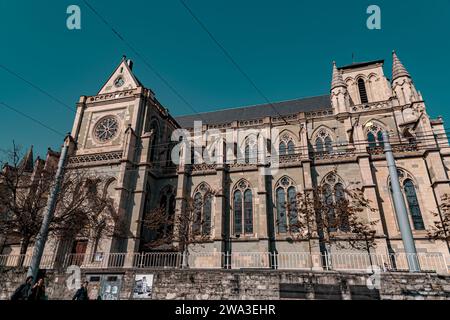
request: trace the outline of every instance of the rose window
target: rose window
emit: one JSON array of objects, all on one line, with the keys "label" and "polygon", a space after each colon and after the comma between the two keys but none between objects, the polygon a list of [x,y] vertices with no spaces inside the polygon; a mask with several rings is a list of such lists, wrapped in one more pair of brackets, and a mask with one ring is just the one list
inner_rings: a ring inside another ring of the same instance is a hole
[{"label": "rose window", "polygon": [[109,116],[100,120],[96,125],[94,131],[95,136],[99,141],[104,142],[111,140],[111,139],[117,135],[119,126],[118,120],[114,117],[113,116]]}]

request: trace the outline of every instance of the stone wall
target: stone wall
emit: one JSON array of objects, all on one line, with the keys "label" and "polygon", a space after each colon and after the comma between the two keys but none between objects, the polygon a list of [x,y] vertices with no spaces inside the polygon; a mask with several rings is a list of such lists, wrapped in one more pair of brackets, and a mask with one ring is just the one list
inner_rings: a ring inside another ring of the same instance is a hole
[{"label": "stone wall", "polygon": [[[375,289],[368,289],[367,282],[370,275],[359,273],[314,272],[258,270],[127,270],[98,270],[82,271],[82,280],[90,280],[89,289],[91,298],[95,300],[99,294],[105,299],[111,298],[124,299],[133,299],[133,291],[136,275],[153,275],[153,288],[151,294],[151,299],[190,299],[194,300],[203,299],[217,300],[238,299],[246,300],[259,299],[263,300],[284,299],[340,299],[344,300],[355,299],[397,299],[406,300],[415,299],[450,300],[450,276],[420,273],[415,274],[401,273],[382,273],[371,277],[375,282]],[[46,289],[49,299],[71,299],[76,289],[68,289],[66,281],[72,279],[70,275],[61,272],[50,271],[46,272]],[[25,270],[16,269],[4,270],[0,274],[0,299],[8,299],[14,290],[25,277]],[[115,286],[117,290],[111,290]]]}]

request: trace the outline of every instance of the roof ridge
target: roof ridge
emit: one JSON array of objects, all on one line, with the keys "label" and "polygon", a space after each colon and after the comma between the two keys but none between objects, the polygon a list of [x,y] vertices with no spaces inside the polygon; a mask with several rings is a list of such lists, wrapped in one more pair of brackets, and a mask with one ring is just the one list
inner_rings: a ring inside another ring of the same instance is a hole
[{"label": "roof ridge", "polygon": [[231,110],[245,109],[248,108],[261,106],[273,104],[277,104],[282,103],[295,101],[300,100],[305,100],[313,98],[329,96],[329,94],[319,94],[321,95],[316,95],[310,96],[291,99],[284,100],[273,102],[267,103],[263,103],[252,105],[244,105],[236,107],[231,107],[214,110],[210,111],[200,112],[196,114],[186,114],[182,115],[174,116],[174,118],[178,118],[183,117],[192,116],[204,114],[217,112]]},{"label": "roof ridge", "polygon": [[384,63],[384,59],[378,59],[376,60],[369,60],[365,61],[355,62],[337,67],[338,70],[347,69],[369,65],[379,63]]}]

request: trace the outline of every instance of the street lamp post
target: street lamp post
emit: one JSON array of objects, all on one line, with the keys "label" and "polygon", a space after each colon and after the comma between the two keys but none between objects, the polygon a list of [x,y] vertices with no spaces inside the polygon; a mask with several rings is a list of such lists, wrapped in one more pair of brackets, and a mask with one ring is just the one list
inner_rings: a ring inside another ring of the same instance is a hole
[{"label": "street lamp post", "polygon": [[55,210],[56,202],[60,187],[63,176],[64,166],[68,151],[69,147],[70,139],[69,135],[65,140],[61,153],[59,160],[54,183],[49,196],[45,210],[43,219],[40,230],[37,236],[30,265],[26,276],[32,276],[35,283],[36,279],[44,249],[47,239],[49,231],[49,227]]},{"label": "street lamp post", "polygon": [[410,272],[419,272],[420,270],[416,249],[406,206],[399,181],[397,169],[391,146],[389,140],[388,131],[383,132],[384,151],[389,171],[391,185],[395,211],[405,251],[409,269]]}]

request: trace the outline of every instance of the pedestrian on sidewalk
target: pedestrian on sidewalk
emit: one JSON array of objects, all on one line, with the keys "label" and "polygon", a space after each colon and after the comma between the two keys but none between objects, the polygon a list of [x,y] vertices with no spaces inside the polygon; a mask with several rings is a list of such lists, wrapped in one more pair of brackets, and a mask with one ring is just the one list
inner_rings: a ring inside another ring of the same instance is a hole
[{"label": "pedestrian on sidewalk", "polygon": [[21,284],[15,291],[11,297],[11,300],[27,300],[30,295],[31,287],[33,281],[33,277],[32,276],[28,276],[25,281],[25,283]]},{"label": "pedestrian on sidewalk", "polygon": [[42,278],[41,277],[31,289],[31,293],[28,299],[28,300],[32,300],[36,301],[41,300],[46,300],[45,289],[44,279]]},{"label": "pedestrian on sidewalk", "polygon": [[88,288],[89,281],[85,281],[80,288],[81,289],[78,289],[72,299],[73,300],[89,300],[88,292],[87,288]]}]

